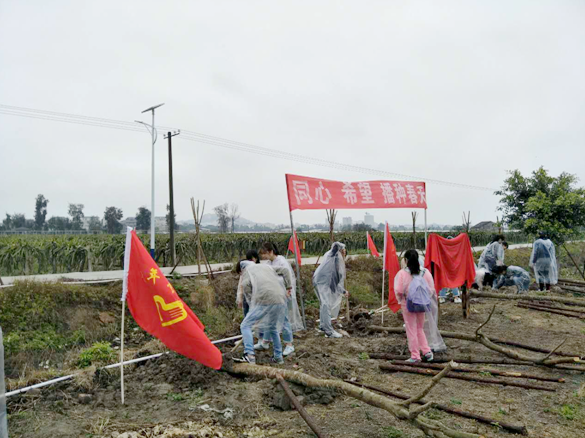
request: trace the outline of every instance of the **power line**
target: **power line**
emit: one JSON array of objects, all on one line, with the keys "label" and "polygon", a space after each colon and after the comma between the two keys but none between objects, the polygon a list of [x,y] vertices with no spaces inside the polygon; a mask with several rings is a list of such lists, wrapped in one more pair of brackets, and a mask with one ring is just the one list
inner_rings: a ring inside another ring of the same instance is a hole
[{"label": "power line", "polygon": [[[180,139],[229,149],[244,152],[312,165],[385,177],[396,177],[411,180],[420,180],[436,184],[483,191],[496,191],[491,188],[409,175],[393,172],[336,162],[329,160],[306,156],[227,139],[187,130],[181,129],[182,135]],[[126,121],[102,118],[22,107],[0,104],[0,114],[66,123],[137,132],[144,132],[135,123]],[[178,129],[173,127],[158,126],[159,129],[172,130]]]}]

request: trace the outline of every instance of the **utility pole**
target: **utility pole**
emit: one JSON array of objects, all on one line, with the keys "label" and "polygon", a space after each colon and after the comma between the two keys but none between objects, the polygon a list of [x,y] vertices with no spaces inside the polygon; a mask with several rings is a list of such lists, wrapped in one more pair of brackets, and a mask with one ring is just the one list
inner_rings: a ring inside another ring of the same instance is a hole
[{"label": "utility pole", "polygon": [[168,141],[169,170],[169,195],[170,201],[169,205],[170,225],[169,223],[170,231],[170,243],[169,241],[171,252],[171,265],[175,267],[176,253],[174,239],[175,221],[174,216],[174,205],[173,184],[172,161],[172,137],[180,134],[180,130],[173,133],[169,131],[165,137]]},{"label": "utility pole", "polygon": [[165,104],[164,103],[160,103],[141,112],[144,113],[151,111],[152,113],[152,126],[140,121],[135,122],[140,123],[150,129],[152,145],[151,179],[151,224],[150,253],[152,258],[155,259],[155,155],[154,148],[157,138],[157,133],[155,127],[155,110]]}]

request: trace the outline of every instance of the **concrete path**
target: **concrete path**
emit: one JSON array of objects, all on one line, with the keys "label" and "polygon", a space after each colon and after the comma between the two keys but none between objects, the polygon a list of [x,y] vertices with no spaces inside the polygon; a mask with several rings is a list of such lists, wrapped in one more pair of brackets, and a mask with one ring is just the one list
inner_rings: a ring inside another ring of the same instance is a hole
[{"label": "concrete path", "polygon": [[[24,280],[31,280],[45,282],[56,282],[65,280],[72,283],[87,284],[123,280],[124,270],[116,270],[114,271],[80,272],[53,274],[31,275],[25,276],[1,277],[5,287],[12,285],[15,281]],[[197,265],[179,266],[174,271],[184,276],[197,275],[199,271]],[[232,266],[230,263],[211,264],[212,272],[221,271]],[[302,258],[302,264],[314,264],[318,262],[318,257]],[[510,249],[525,248],[530,248],[533,244],[520,244],[516,245],[510,245]],[[171,267],[160,268],[164,274],[169,275],[172,269]],[[473,252],[481,251],[486,247],[474,247]],[[204,266],[201,266],[202,273],[206,273]],[[358,257],[360,255],[351,255],[350,258]],[[291,257],[288,261],[292,261]]]}]

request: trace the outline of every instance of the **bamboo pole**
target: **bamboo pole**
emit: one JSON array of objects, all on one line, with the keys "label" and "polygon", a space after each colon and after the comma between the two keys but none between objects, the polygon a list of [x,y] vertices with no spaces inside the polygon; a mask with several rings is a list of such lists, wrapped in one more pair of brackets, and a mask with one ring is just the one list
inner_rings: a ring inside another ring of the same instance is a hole
[{"label": "bamboo pole", "polygon": [[[457,367],[453,368],[453,372],[476,373],[488,373],[497,376],[505,377],[522,378],[542,381],[560,383],[564,383],[566,379],[559,377],[550,377],[525,373],[520,371],[509,370],[509,371],[493,369],[487,369],[483,368],[481,369],[457,366]],[[421,368],[440,370],[445,369],[446,365],[445,364],[431,363],[416,363],[414,364],[407,361],[391,361],[392,364],[407,366],[413,366]]]},{"label": "bamboo pole", "polygon": [[[532,362],[515,361],[507,359],[479,358],[480,359],[464,357],[441,357],[435,356],[432,363],[446,363],[452,361],[464,364],[479,364],[502,365],[517,365],[521,366],[526,365],[532,365]],[[395,361],[393,360],[401,361],[408,360],[411,355],[398,355],[382,353],[369,353],[370,359],[384,360]]]},{"label": "bamboo pole", "polygon": [[471,297],[484,298],[493,298],[503,300],[521,300],[540,301],[544,301],[557,302],[569,305],[581,306],[585,307],[585,300],[574,298],[557,297],[547,296],[542,296],[523,294],[515,294],[513,295],[500,293],[486,292],[473,290],[469,293]]},{"label": "bamboo pole", "polygon": [[517,307],[538,311],[551,313],[574,318],[585,320],[585,315],[581,314],[580,315],[566,312],[567,311],[556,310],[549,307],[542,307],[528,304],[518,303]]},{"label": "bamboo pole", "polygon": [[[461,375],[452,372],[445,375],[445,377],[455,379],[490,384],[506,386],[512,386],[526,389],[543,390],[541,391],[556,392],[555,388],[535,384],[507,381],[499,379],[491,379],[489,378]],[[410,366],[387,364],[380,364],[379,368],[384,371],[401,372],[431,376],[439,375],[439,371],[428,369],[415,368]]]}]

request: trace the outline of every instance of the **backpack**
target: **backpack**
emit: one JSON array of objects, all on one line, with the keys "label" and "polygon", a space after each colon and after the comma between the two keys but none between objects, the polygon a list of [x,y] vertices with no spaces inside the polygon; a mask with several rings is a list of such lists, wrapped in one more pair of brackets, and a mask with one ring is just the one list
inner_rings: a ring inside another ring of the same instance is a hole
[{"label": "backpack", "polygon": [[431,309],[431,301],[429,288],[423,276],[425,274],[423,269],[419,275],[414,276],[409,286],[407,298],[407,310],[412,313],[420,313],[429,312]]}]

